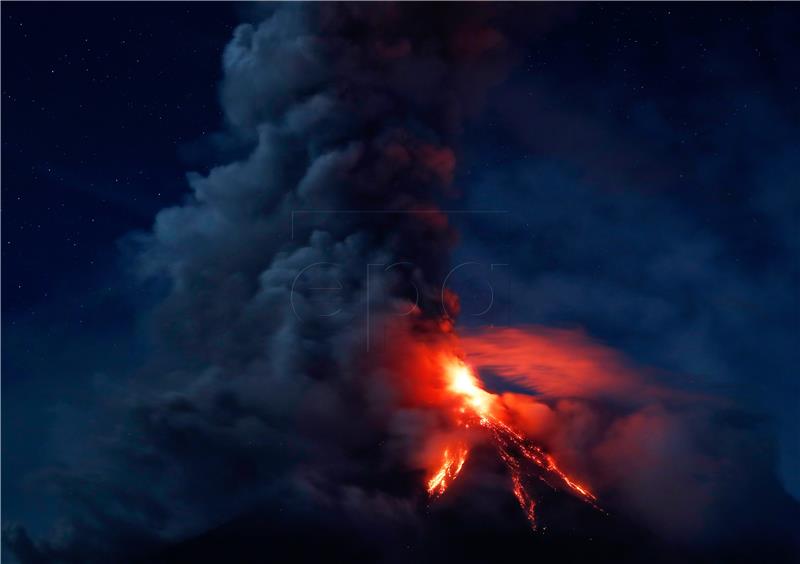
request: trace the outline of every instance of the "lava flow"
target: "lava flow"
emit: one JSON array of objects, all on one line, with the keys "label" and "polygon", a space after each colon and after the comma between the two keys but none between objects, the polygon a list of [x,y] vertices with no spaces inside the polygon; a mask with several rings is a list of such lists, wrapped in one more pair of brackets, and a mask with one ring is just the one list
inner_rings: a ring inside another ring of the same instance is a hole
[{"label": "lava flow", "polygon": [[[456,420],[458,424],[466,428],[475,425],[485,428],[510,474],[513,492],[531,525],[536,530],[535,500],[525,485],[525,479],[538,478],[552,488],[565,490],[598,509],[595,496],[584,486],[567,476],[557,465],[553,458],[499,418],[498,396],[485,390],[472,369],[460,359],[450,357],[444,363],[447,390],[459,400]],[[427,493],[433,498],[441,496],[457,477],[467,458],[468,450],[464,444],[444,448],[440,467],[427,482]]]}]

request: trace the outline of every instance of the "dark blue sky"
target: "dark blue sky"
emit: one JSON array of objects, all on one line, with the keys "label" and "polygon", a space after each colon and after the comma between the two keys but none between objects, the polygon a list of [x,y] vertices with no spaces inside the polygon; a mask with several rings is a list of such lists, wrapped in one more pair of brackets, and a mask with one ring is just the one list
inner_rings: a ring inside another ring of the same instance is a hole
[{"label": "dark blue sky", "polygon": [[48,460],[60,439],[52,437],[59,407],[87,400],[86,387],[95,372],[135,362],[133,328],[141,290],[130,285],[119,240],[131,231],[149,228],[158,209],[180,200],[186,192],[185,173],[198,152],[194,144],[222,123],[217,98],[217,85],[221,77],[220,52],[238,19],[233,5],[203,6],[162,5],[156,14],[137,5],[107,5],[11,4],[3,10],[3,157],[3,199],[6,208],[3,220],[3,326],[6,344],[3,356],[4,469],[14,478],[4,481],[3,492],[8,515],[19,510],[35,521],[41,506],[28,504],[31,491],[24,487],[22,478]]},{"label": "dark blue sky", "polygon": [[[674,387],[711,394],[733,402],[727,416],[765,440],[766,452],[744,453],[743,460],[766,456],[765,468],[785,492],[800,498],[798,350],[800,343],[800,74],[796,8],[792,5],[664,4],[659,3],[520,7],[505,27],[515,62],[507,78],[495,86],[466,124],[457,149],[456,183],[464,197],[450,207],[510,210],[507,218],[465,216],[454,219],[463,240],[454,259],[509,264],[495,279],[497,304],[491,322],[580,328],[653,370]],[[104,423],[117,404],[109,399],[150,357],[149,310],[165,291],[158,283],[141,281],[132,273],[137,234],[151,230],[157,211],[187,198],[186,174],[238,158],[243,149],[219,132],[226,126],[219,98],[223,51],[240,21],[259,21],[250,8],[232,4],[73,4],[9,3],[3,9],[2,273],[3,521],[21,522],[40,535],[60,511],[63,503],[37,487],[37,477],[54,467],[91,466],[96,455],[83,441],[88,429]]]},{"label": "dark blue sky", "polygon": [[6,313],[24,312],[41,303],[68,276],[88,275],[109,260],[116,239],[130,230],[150,227],[155,211],[179,199],[185,191],[184,177],[187,167],[184,149],[220,125],[222,115],[216,98],[217,84],[221,77],[220,51],[236,22],[234,6],[185,7],[167,4],[156,18],[142,7],[100,5],[89,10],[74,6],[44,5],[11,5],[4,15],[5,72],[9,79],[4,89],[3,108],[8,135],[3,147],[6,159],[4,195],[10,208],[5,227],[4,259],[13,275],[3,278]]}]

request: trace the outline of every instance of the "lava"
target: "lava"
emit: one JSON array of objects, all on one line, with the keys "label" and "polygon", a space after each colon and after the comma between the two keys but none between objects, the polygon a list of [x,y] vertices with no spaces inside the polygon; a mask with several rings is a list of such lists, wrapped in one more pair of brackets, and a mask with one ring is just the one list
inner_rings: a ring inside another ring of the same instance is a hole
[{"label": "lava", "polygon": [[[514,494],[532,527],[536,529],[535,499],[525,484],[526,479],[539,479],[553,489],[566,491],[598,509],[596,496],[586,487],[570,477],[559,468],[553,457],[501,419],[502,415],[499,396],[484,389],[474,371],[461,359],[450,357],[444,359],[443,366],[447,390],[458,401],[454,421],[465,429],[475,424],[485,429],[509,472]],[[442,495],[457,477],[467,459],[468,449],[464,444],[444,447],[441,464],[427,482],[427,490],[432,499]]]},{"label": "lava", "polygon": [[466,460],[468,450],[464,445],[459,445],[453,452],[448,448],[444,449],[442,465],[433,477],[428,481],[427,486],[428,494],[434,497],[442,495],[445,491],[447,487],[458,475]]}]

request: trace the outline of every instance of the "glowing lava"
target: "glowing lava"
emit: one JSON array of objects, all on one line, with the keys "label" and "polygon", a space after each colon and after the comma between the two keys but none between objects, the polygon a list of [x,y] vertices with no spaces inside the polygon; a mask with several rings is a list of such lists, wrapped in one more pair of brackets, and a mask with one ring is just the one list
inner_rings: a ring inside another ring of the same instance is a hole
[{"label": "glowing lava", "polygon": [[445,449],[443,455],[443,462],[437,473],[428,481],[427,486],[428,494],[434,497],[438,496],[444,493],[448,485],[456,478],[464,464],[468,453],[467,447],[460,445],[453,452],[448,448]]},{"label": "glowing lava", "polygon": [[[569,492],[598,509],[595,496],[584,486],[569,477],[561,471],[552,457],[500,419],[499,397],[485,390],[475,373],[466,363],[456,358],[448,358],[443,362],[447,390],[460,400],[456,420],[464,428],[469,428],[472,422],[486,429],[511,477],[513,492],[532,527],[536,529],[535,500],[525,485],[525,479],[537,478],[554,489],[561,489]],[[462,443],[455,447],[449,446],[444,449],[441,465],[427,482],[427,492],[433,498],[441,496],[457,477],[466,460],[468,449]]]},{"label": "glowing lava", "polygon": [[462,397],[464,401],[465,407],[469,407],[477,415],[482,418],[486,416],[496,400],[496,396],[482,389],[478,380],[471,369],[466,364],[457,359],[448,363],[445,368],[448,385],[448,389],[455,394]]}]

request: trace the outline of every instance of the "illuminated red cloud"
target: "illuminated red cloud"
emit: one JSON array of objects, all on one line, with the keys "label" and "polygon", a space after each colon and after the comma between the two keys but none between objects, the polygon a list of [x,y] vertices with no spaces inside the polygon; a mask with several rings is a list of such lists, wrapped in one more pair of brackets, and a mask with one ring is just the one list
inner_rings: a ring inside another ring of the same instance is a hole
[{"label": "illuminated red cloud", "polygon": [[591,340],[581,331],[543,328],[527,326],[522,328],[502,327],[487,328],[461,336],[460,343],[470,363],[480,370],[488,370],[499,376],[540,396],[552,398],[624,398],[659,395],[664,393],[647,383],[621,355],[612,349]]}]

